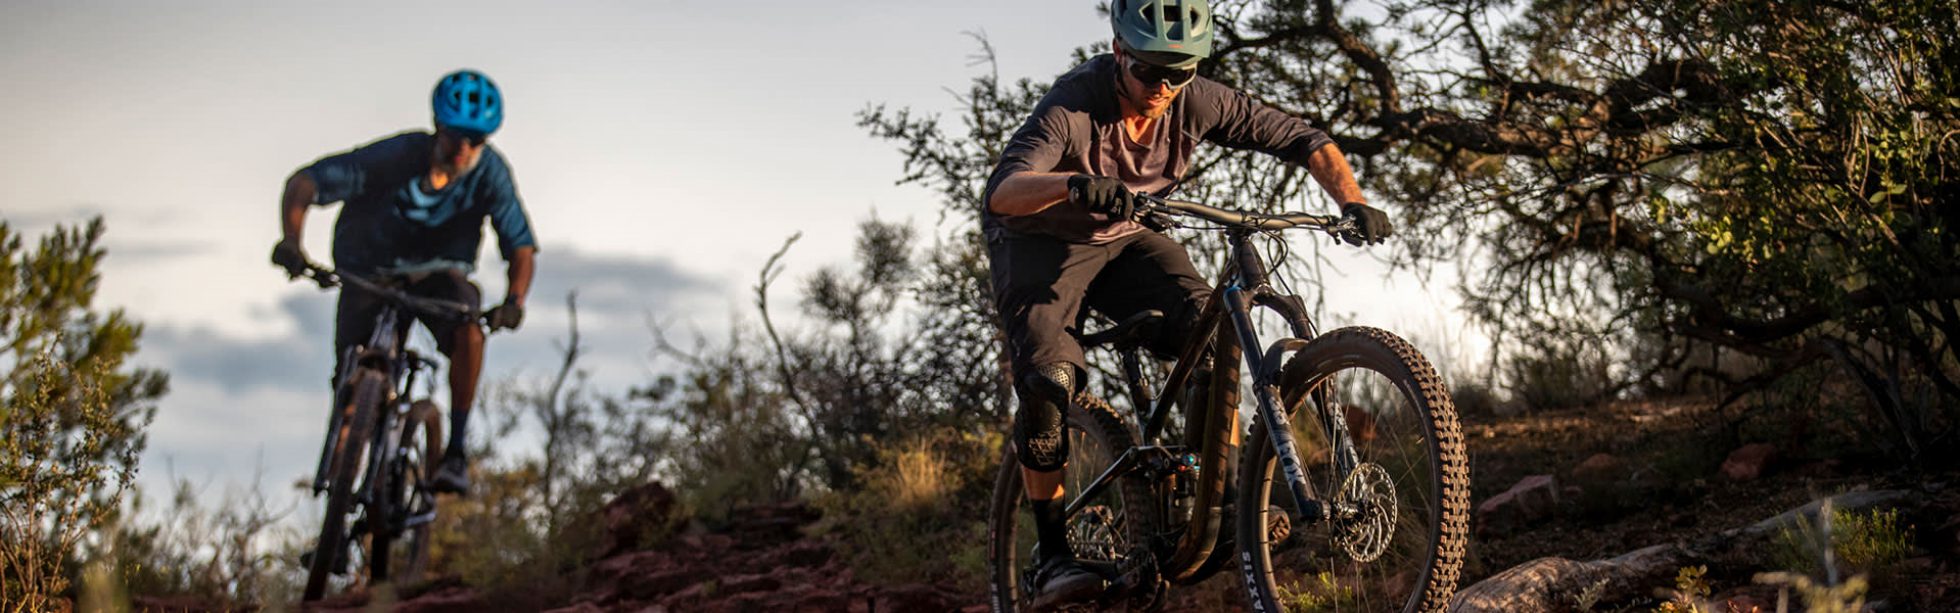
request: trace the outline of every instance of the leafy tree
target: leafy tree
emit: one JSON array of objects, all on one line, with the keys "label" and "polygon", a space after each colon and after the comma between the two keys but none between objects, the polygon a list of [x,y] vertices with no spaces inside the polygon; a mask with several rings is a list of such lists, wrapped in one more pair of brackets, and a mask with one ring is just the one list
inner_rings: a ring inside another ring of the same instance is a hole
[{"label": "leafy tree", "polygon": [[940,225],[952,229],[925,254],[924,278],[913,287],[919,304],[926,313],[918,333],[925,346],[937,349],[923,354],[935,371],[953,379],[943,387],[960,406],[989,407],[997,420],[1006,420],[1013,410],[1010,364],[1001,350],[1005,333],[998,325],[981,228],[982,190],[1004,145],[1046,91],[1048,85],[1025,79],[1003,86],[994,65],[994,51],[988,39],[972,34],[980,49],[973,61],[990,69],[972,79],[958,100],[965,106],[959,121],[964,133],[948,132],[940,116],[876,105],[859,113],[859,125],[878,138],[895,141],[906,158],[899,184],[919,184],[938,191],[942,198]]},{"label": "leafy tree", "polygon": [[[1365,186],[1402,217],[1394,261],[1420,274],[1437,265],[1459,265],[1470,312],[1500,339],[1528,347],[1553,337],[1604,346],[1629,363],[1607,392],[1713,378],[1735,397],[1829,362],[1865,388],[1894,433],[1890,449],[1917,456],[1959,403],[1960,239],[1956,239],[1960,114],[1960,3],[1944,0],[1862,3],[1826,0],[1707,2],[1676,0],[1577,1],[1391,0],[1346,14],[1331,0],[1218,1],[1220,39],[1204,73],[1325,128],[1356,162]],[[964,136],[949,136],[936,118],[873,107],[861,117],[875,135],[897,141],[908,157],[906,180],[940,187],[950,210],[978,214],[977,187],[1024,104],[1042,89],[1025,81],[1010,89],[985,76],[968,91]],[[1194,196],[1254,208],[1295,208],[1309,181],[1304,171],[1258,154],[1209,147],[1195,163]],[[1747,369],[1723,368],[1727,356],[1744,356]]]},{"label": "leafy tree", "polygon": [[137,349],[142,327],[117,310],[99,314],[92,305],[100,278],[98,266],[106,251],[99,245],[105,226],[98,217],[83,228],[57,227],[31,251],[23,249],[21,238],[9,224],[0,220],[0,367],[6,368],[0,383],[0,602],[29,611],[47,607],[68,582],[62,567],[84,535],[100,527],[114,513],[135,472],[155,403],[167,388],[164,374],[127,366]]}]

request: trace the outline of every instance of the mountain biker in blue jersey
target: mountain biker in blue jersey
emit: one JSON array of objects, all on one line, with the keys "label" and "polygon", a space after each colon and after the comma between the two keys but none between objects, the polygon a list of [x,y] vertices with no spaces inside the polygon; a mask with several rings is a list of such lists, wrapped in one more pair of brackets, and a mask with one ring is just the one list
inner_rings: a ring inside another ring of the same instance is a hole
[{"label": "mountain biker in blue jersey", "polygon": [[1064,411],[1087,373],[1083,353],[1072,334],[1086,305],[1118,321],[1152,308],[1168,315],[1151,347],[1162,354],[1175,354],[1210,292],[1182,245],[1134,220],[1141,193],[1165,197],[1188,174],[1198,141],[1264,152],[1304,166],[1358,228],[1344,237],[1352,244],[1379,243],[1393,230],[1385,213],[1368,205],[1343,155],[1323,131],[1197,74],[1198,64],[1212,52],[1213,18],[1206,0],[1115,0],[1110,4],[1114,53],[1094,57],[1059,78],[1005,148],[983,196],[993,290],[1006,332],[1019,402],[1012,436],[1035,522],[1038,542],[1033,581],[1036,608],[1088,600],[1104,590],[1103,579],[1078,563],[1067,539],[1062,500],[1068,445]]},{"label": "mountain biker in blue jersey", "polygon": [[[460,70],[441,77],[432,95],[435,132],[408,131],[317,161],[293,174],[287,182],[281,204],[282,238],[272,251],[271,261],[296,276],[305,271],[309,261],[300,243],[309,206],[343,203],[334,231],[332,253],[336,269],[342,272],[393,279],[411,294],[477,306],[481,303],[480,290],[467,277],[474,270],[486,218],[495,231],[502,256],[507,263],[508,288],[504,302],[484,314],[491,329],[516,329],[522,322],[525,298],[531,284],[537,246],[506,160],[487,140],[502,124],[505,103],[497,85],[479,71]],[[431,485],[438,492],[465,493],[469,488],[465,435],[483,359],[484,331],[472,321],[421,320],[450,362],[451,432],[442,465]],[[337,360],[344,360],[348,348],[368,341],[382,304],[375,296],[354,288],[342,288],[337,305],[335,344]]]}]

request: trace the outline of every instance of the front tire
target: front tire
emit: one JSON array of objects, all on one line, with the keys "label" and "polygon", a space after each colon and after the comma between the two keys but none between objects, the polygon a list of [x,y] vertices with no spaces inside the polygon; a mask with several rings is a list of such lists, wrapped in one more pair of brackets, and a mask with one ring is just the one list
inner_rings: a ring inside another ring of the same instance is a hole
[{"label": "front tire", "polygon": [[[1287,411],[1306,475],[1319,500],[1346,500],[1358,512],[1346,519],[1293,529],[1289,524],[1297,515],[1284,479],[1275,479],[1275,451],[1262,419],[1255,419],[1243,455],[1239,524],[1240,562],[1254,611],[1275,612],[1292,609],[1414,612],[1442,611],[1455,591],[1467,542],[1469,499],[1469,472],[1463,437],[1454,407],[1437,373],[1412,346],[1387,331],[1370,328],[1345,328],[1315,338],[1287,363],[1280,376],[1280,407]],[[1336,482],[1337,446],[1330,444],[1329,425],[1346,428],[1358,467],[1345,482]],[[1342,423],[1322,422],[1322,414],[1336,416]],[[1327,414],[1316,404],[1325,398]]]},{"label": "front tire", "polygon": [[343,423],[344,432],[328,473],[331,480],[326,492],[326,503],[321,530],[313,551],[302,601],[316,601],[324,596],[329,578],[337,570],[348,570],[343,563],[349,544],[347,520],[353,506],[353,489],[361,474],[376,416],[386,398],[386,377],[378,372],[363,368],[355,371],[350,380],[349,406],[343,410],[348,417]]},{"label": "front tire", "polygon": [[[433,402],[422,400],[413,403],[404,417],[405,421],[395,456],[383,472],[385,482],[378,493],[388,501],[385,506],[378,505],[373,513],[382,524],[373,531],[369,553],[370,575],[374,581],[390,581],[396,584],[407,584],[420,580],[428,557],[432,516],[435,511],[436,497],[427,485],[434,477],[442,451],[441,411]],[[403,537],[407,539],[396,548],[396,539]]]}]

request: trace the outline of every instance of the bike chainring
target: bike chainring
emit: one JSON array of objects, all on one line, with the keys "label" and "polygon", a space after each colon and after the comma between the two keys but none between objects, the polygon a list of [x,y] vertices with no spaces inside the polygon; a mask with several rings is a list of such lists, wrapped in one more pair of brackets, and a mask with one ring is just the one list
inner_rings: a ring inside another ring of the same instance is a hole
[{"label": "bike chainring", "polygon": [[1338,493],[1337,504],[1354,509],[1355,513],[1334,522],[1333,537],[1336,544],[1354,560],[1360,562],[1372,562],[1385,552],[1394,535],[1394,519],[1397,514],[1397,495],[1394,484],[1386,470],[1374,463],[1363,463],[1350,473]]}]

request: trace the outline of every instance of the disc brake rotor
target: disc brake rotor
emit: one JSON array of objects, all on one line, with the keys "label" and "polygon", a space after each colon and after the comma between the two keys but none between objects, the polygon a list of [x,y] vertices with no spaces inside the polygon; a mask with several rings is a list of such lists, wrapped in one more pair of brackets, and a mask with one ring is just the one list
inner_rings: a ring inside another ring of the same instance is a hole
[{"label": "disc brake rotor", "polygon": [[1335,543],[1355,561],[1370,562],[1380,557],[1386,550],[1394,535],[1394,518],[1397,513],[1397,498],[1394,484],[1386,470],[1373,463],[1363,463],[1347,477],[1339,492],[1338,502],[1358,511],[1354,516],[1337,522],[1333,535]]},{"label": "disc brake rotor", "polygon": [[1120,527],[1115,512],[1106,505],[1095,505],[1084,508],[1069,524],[1069,540],[1078,559],[1088,560],[1111,561],[1119,559],[1123,553]]}]

